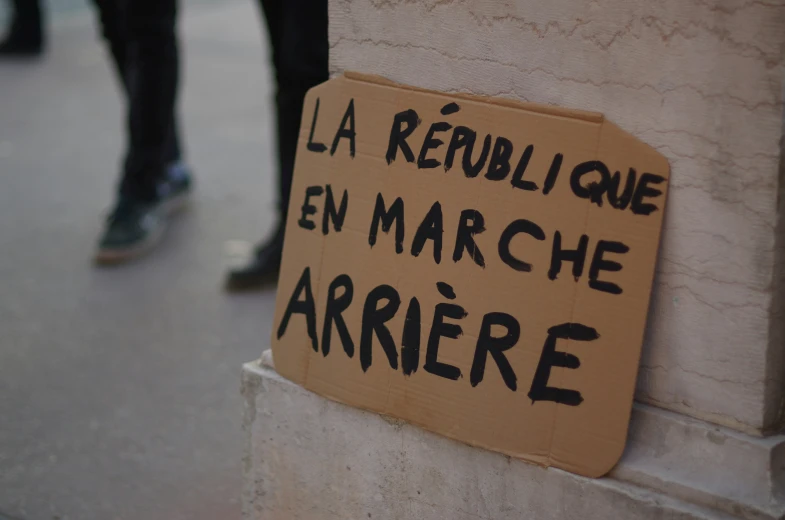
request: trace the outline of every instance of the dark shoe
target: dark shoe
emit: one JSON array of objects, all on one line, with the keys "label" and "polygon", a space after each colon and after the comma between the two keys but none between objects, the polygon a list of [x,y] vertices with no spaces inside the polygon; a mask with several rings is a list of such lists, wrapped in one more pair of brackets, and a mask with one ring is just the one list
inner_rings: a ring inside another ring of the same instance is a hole
[{"label": "dark shoe", "polygon": [[166,172],[166,177],[158,186],[158,195],[166,212],[171,214],[182,209],[187,205],[190,195],[193,190],[193,184],[191,172],[185,163],[179,161],[168,165]]},{"label": "dark shoe", "polygon": [[157,201],[150,203],[122,197],[108,218],[107,225],[100,239],[95,259],[97,264],[114,264],[124,262],[141,256],[146,253],[158,243],[163,235],[166,225],[166,213],[161,202]]},{"label": "dark shoe", "polygon": [[0,43],[0,57],[34,57],[39,55],[43,52],[44,44],[40,20],[24,20],[26,21],[15,20],[12,24],[8,34],[4,40]]},{"label": "dark shoe", "polygon": [[251,261],[244,267],[230,271],[227,277],[225,287],[228,292],[237,292],[261,289],[276,282],[280,270],[283,245],[283,230],[277,232],[271,240],[257,249]]}]

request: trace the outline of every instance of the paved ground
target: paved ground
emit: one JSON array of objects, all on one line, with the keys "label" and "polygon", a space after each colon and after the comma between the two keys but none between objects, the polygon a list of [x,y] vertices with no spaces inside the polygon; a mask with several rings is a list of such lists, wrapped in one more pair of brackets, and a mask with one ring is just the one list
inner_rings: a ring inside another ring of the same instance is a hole
[{"label": "paved ground", "polygon": [[239,376],[241,363],[258,357],[269,335],[274,293],[229,298],[219,291],[227,260],[227,240],[259,238],[272,224],[271,194],[272,186],[270,83],[258,14],[251,0],[184,1],[182,30],[186,59],[182,109],[189,156],[199,178],[193,208],[172,227],[167,243],[144,261],[112,270],[95,270],[88,261],[112,194],[122,139],[122,108],[117,89],[94,30],[91,11],[75,0],[66,0],[51,15],[50,53],[40,63],[0,63],[0,516],[26,520],[238,519],[242,446]]}]

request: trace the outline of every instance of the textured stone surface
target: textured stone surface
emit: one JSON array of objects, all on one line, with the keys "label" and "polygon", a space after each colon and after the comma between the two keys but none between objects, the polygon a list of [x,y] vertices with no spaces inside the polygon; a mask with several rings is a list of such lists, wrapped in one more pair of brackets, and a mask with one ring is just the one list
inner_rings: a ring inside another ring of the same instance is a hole
[{"label": "textured stone surface", "polygon": [[609,475],[614,479],[651,489],[663,494],[746,518],[781,518],[785,512],[785,436],[779,435],[764,438],[752,436],[649,405],[637,404],[633,409],[626,449],[620,462]]},{"label": "textured stone surface", "polygon": [[594,520],[648,518],[680,520],[734,518],[762,520],[781,518],[785,507],[781,490],[782,438],[760,439],[643,405],[635,413],[627,453],[609,478],[591,480],[554,469],[546,469],[446,439],[400,421],[352,408],[320,397],[279,376],[272,368],[249,362],[244,369],[246,448],[243,506],[245,520],[354,520],[367,519],[471,520],[569,519]]},{"label": "textured stone surface", "polygon": [[480,0],[334,0],[330,2],[331,71],[356,70],[431,89],[505,97],[599,111],[667,156],[672,165],[672,182],[649,328],[639,378],[638,399],[753,433],[777,421],[783,387],[780,332],[782,320],[770,322],[775,266],[778,176],[782,128],[785,25],[785,4],[780,0],[668,0],[653,2],[615,0],[578,2],[563,0],[549,2]]}]

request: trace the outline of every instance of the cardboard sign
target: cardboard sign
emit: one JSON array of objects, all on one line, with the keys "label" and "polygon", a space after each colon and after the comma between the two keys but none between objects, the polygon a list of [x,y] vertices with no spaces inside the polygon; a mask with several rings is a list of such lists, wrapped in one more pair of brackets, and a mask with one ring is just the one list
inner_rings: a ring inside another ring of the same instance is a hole
[{"label": "cardboard sign", "polygon": [[449,95],[400,86],[375,78],[350,73],[313,88],[306,97],[291,197],[273,335],[273,359],[279,373],[314,392],[350,405],[394,416],[465,443],[587,476],[602,476],[616,464],[624,448],[661,229],[669,169],[664,157],[597,114],[503,100]]}]

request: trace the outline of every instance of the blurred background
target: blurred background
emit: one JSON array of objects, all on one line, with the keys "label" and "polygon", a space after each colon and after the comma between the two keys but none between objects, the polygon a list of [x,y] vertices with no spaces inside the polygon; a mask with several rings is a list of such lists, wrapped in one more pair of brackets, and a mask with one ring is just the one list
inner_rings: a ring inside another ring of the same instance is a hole
[{"label": "blurred background", "polygon": [[[274,216],[271,81],[266,39],[257,5],[249,0],[184,0],[179,7],[183,64],[180,109],[186,152],[195,174],[196,188],[190,210],[172,224],[166,241],[141,260],[109,270],[96,270],[89,260],[114,194],[123,146],[123,102],[98,32],[95,12],[86,0],[50,0],[47,7],[48,49],[38,61],[0,61],[0,280],[0,499],[0,519],[30,520],[103,519],[239,519],[243,439],[240,365],[258,357],[268,341],[274,304],[274,290],[231,297],[220,291],[225,268],[272,228]],[[0,27],[6,27],[7,5],[0,0]]]}]

